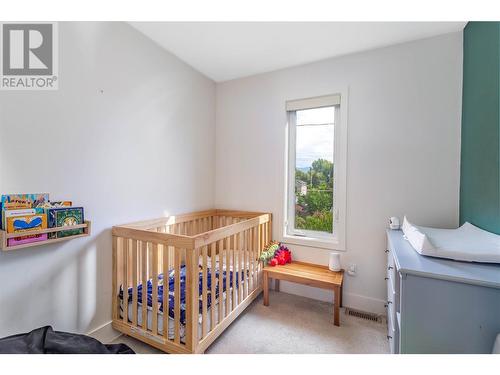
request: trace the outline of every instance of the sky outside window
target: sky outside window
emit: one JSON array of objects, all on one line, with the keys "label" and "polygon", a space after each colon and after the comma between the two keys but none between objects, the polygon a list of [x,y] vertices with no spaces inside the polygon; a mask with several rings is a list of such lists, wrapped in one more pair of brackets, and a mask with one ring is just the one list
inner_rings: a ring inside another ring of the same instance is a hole
[{"label": "sky outside window", "polygon": [[325,107],[323,108],[301,110],[296,112],[296,122],[297,126],[296,137],[296,168],[306,171],[311,165],[314,160],[323,159],[333,162],[334,112],[334,107]]}]

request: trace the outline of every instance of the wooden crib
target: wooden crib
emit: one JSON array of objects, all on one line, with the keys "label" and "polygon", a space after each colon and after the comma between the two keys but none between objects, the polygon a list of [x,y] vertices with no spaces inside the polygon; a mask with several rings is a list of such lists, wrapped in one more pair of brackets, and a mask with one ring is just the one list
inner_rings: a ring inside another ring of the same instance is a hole
[{"label": "wooden crib", "polygon": [[[271,239],[271,214],[215,209],[122,225],[113,227],[113,260],[112,309],[113,327],[119,331],[169,353],[203,353],[208,347],[262,291],[262,263],[257,261],[261,251]],[[151,284],[151,307],[147,302],[148,293],[137,286]],[[162,287],[164,306],[162,313],[158,297],[160,283]],[[185,291],[185,303],[181,305],[181,285]],[[209,288],[207,280],[214,281]],[[186,277],[181,281],[183,270]]]}]

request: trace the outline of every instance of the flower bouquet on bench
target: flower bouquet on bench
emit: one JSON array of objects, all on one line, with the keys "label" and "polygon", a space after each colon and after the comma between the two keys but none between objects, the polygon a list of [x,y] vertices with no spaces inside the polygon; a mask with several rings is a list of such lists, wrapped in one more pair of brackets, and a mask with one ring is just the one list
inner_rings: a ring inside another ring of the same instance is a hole
[{"label": "flower bouquet on bench", "polygon": [[270,266],[284,265],[288,263],[291,263],[292,259],[291,251],[283,244],[276,241],[272,241],[269,245],[265,247],[259,258],[259,260],[266,264]]}]

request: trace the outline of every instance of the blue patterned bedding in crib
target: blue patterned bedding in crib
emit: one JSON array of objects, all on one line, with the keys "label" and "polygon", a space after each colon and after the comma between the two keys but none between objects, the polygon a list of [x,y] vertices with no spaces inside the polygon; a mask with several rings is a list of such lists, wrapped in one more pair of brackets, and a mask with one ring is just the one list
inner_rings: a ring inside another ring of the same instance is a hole
[{"label": "blue patterned bedding in crib", "polygon": [[[185,325],[186,311],[186,295],[185,291],[186,273],[185,264],[180,267],[180,323]],[[174,319],[175,283],[175,270],[170,270],[168,274],[168,312],[170,317]],[[163,274],[158,274],[158,297],[159,311],[163,313],[164,309],[163,297],[164,279]],[[212,302],[211,293],[211,289],[212,275],[210,271],[207,271],[207,309],[210,308]],[[153,287],[152,279],[147,280],[147,302],[148,308],[152,308],[152,295]],[[202,293],[203,274],[200,270],[199,275],[199,313],[201,314],[203,308]],[[219,271],[216,271],[215,275],[216,289],[215,301],[219,299]],[[142,283],[137,286],[137,299],[140,305],[142,301],[143,287]],[[226,290],[226,277],[227,271],[222,271],[223,285],[223,294]],[[128,290],[128,302],[132,301],[133,289],[131,286]],[[229,286],[232,286],[233,271],[229,271]],[[123,286],[120,286],[119,298],[123,301]],[[236,272],[236,286],[238,289],[238,272]]]}]

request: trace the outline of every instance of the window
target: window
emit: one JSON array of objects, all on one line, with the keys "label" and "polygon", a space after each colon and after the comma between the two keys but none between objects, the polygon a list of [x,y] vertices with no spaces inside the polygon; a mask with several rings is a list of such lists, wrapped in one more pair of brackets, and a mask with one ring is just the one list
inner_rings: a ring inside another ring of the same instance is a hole
[{"label": "window", "polygon": [[288,128],[287,200],[284,227],[284,241],[312,246],[343,250],[345,229],[345,176],[346,154],[346,127],[342,122],[344,102],[341,94],[287,102]]}]

